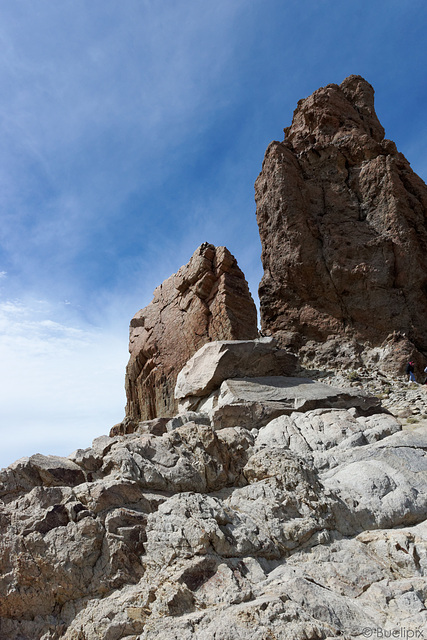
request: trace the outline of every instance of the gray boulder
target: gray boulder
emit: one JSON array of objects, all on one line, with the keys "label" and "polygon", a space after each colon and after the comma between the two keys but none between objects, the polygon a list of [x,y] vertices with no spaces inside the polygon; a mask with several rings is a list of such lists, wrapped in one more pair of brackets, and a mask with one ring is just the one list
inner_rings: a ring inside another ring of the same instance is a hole
[{"label": "gray boulder", "polygon": [[269,336],[255,340],[214,341],[206,344],[197,351],[188,361],[178,375],[175,390],[175,398],[182,399],[188,396],[206,397],[212,391],[220,386],[223,381],[229,378],[294,375],[298,368],[296,356],[288,351],[278,348],[275,340]]},{"label": "gray boulder", "polygon": [[310,458],[317,469],[322,469],[337,466],[346,450],[373,443],[401,430],[401,425],[393,416],[386,414],[376,414],[368,417],[362,416],[357,418],[347,409],[331,409],[323,408],[309,411],[305,413],[294,412],[290,415],[282,415],[272,420],[264,427],[260,429],[256,442],[256,448],[264,448],[279,447],[292,451],[297,455]]},{"label": "gray boulder", "polygon": [[35,454],[29,457],[25,457],[18,460],[7,468],[0,472],[0,496],[5,496],[24,491],[28,491],[37,486],[75,486],[86,481],[85,473],[76,463],[69,459],[57,456],[47,456],[40,454]]},{"label": "gray boulder", "polygon": [[[338,498],[341,504],[338,520],[344,514],[344,519],[341,523],[342,531],[348,526],[352,532],[364,529],[405,526],[425,521],[427,510],[427,460],[424,452],[427,447],[427,432],[421,428],[415,436],[407,432],[399,432],[369,446],[350,449],[342,452],[337,466],[325,472],[322,476],[323,485]],[[347,516],[341,507],[345,505],[347,509]]]}]

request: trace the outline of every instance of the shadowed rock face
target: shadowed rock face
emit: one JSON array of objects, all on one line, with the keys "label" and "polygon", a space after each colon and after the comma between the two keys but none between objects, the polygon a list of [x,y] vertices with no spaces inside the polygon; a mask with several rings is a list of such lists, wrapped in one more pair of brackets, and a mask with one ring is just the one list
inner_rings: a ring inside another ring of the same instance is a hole
[{"label": "shadowed rock face", "polygon": [[135,420],[150,420],[157,417],[173,416],[177,408],[173,392],[178,373],[191,356],[205,343],[216,340],[253,339],[257,337],[257,313],[244,276],[235,259],[225,247],[218,247],[205,243],[196,250],[188,263],[155,290],[153,301],[135,315],[130,324],[130,357],[126,372],[127,416]]},{"label": "shadowed rock face", "polygon": [[256,182],[257,218],[261,237],[264,272],[260,287],[261,326],[264,331],[277,337],[282,343],[300,346],[309,340],[323,341],[329,336],[340,336],[379,346],[393,331],[404,333],[418,351],[427,351],[427,232],[426,228],[427,188],[392,142],[384,139],[384,131],[374,111],[374,89],[361,76],[351,76],[338,85],[330,84],[298,103],[291,126],[285,129],[285,141],[271,143],[267,149],[261,173]]}]

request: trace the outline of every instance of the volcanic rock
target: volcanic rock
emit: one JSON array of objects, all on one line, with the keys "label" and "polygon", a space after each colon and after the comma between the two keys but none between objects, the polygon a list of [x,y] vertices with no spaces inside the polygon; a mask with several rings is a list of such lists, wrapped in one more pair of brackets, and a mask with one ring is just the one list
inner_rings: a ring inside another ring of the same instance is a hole
[{"label": "volcanic rock", "polygon": [[[348,408],[329,408],[335,389],[317,396],[318,409],[309,409],[303,401],[296,410],[253,428],[241,406],[235,415],[235,426],[216,430],[199,413],[177,416],[171,431],[159,433],[154,422],[140,424],[141,431],[97,438],[89,449],[77,451],[68,458],[37,456],[22,460],[0,473],[2,496],[0,500],[0,639],[11,640],[131,640],[227,638],[231,640],[275,637],[279,640],[309,638],[364,637],[367,629],[397,630],[402,627],[421,634],[426,622],[424,601],[427,591],[426,466],[424,453],[427,446],[425,428],[404,431],[394,417],[372,404],[372,416],[357,416],[354,402],[347,396]],[[257,403],[267,413],[272,400],[271,389],[257,387]],[[232,379],[221,383],[239,387],[240,380]],[[296,395],[297,383],[289,382]]]},{"label": "volcanic rock", "polygon": [[337,388],[305,378],[278,377],[240,378],[226,380],[221,384],[220,388],[198,404],[198,410],[207,413],[210,417],[212,426],[216,429],[222,429],[237,424],[243,424],[250,429],[258,429],[277,416],[288,415],[296,411],[304,412],[319,407],[350,408],[359,413],[369,413],[381,411],[379,399],[360,390]]},{"label": "volcanic rock", "polygon": [[[176,412],[176,403],[173,392],[178,374],[190,357],[205,343],[215,340],[236,340],[257,338],[257,312],[245,279],[235,259],[225,247],[218,247],[205,243],[196,250],[189,262],[156,289],[151,303],[135,315],[130,324],[130,358],[127,366],[125,383],[127,398],[126,416],[135,421],[143,421],[161,417],[172,417]],[[118,425],[117,432],[124,431]]]},{"label": "volcanic rock", "polygon": [[[131,357],[127,371],[128,415],[122,423],[67,458],[36,454],[0,471],[0,640],[268,640],[324,640],[372,637],[423,637],[427,627],[427,387],[386,375],[378,370],[314,372],[330,385],[302,376],[293,356],[269,338],[257,340],[254,308],[245,280],[227,249],[203,244],[188,264],[156,290],[153,302],[136,316],[131,325]],[[398,309],[399,287],[407,298],[398,330],[370,350],[370,363],[385,363],[394,349],[401,357],[422,346],[419,319],[406,285],[420,286],[419,274],[401,272],[404,249],[415,246],[409,261],[415,267],[424,238],[422,225],[416,246],[412,232],[406,246],[399,231],[409,229],[406,204],[413,203],[412,222],[420,225],[419,182],[407,168],[406,187],[402,188],[404,159],[386,142],[373,110],[372,88],[354,75],[338,87],[332,84],[298,107],[290,140],[272,147],[278,170],[263,177],[276,186],[258,214],[281,261],[264,247],[264,260],[271,263],[262,288],[263,322],[284,344],[299,344],[307,352],[326,335],[322,358],[331,353],[341,360],[362,357],[366,339],[374,345],[388,328],[380,287],[392,246],[396,281],[391,288],[391,309]],[[362,303],[363,269],[355,269],[353,293],[346,298],[341,290],[350,265],[366,265],[366,302],[379,305],[372,324],[356,313],[356,300]],[[313,230],[313,261],[295,243],[308,229]],[[408,411],[405,424],[383,410],[380,397],[391,410]],[[348,173],[348,180],[327,183],[327,171]],[[373,188],[365,186],[364,170],[378,178]],[[277,223],[277,244],[266,217],[271,202],[271,224]],[[303,290],[303,270],[313,267],[310,281]],[[283,274],[283,307],[277,296]],[[292,186],[292,170],[297,177],[301,193]],[[367,198],[358,204],[351,199],[354,192]],[[315,285],[320,283],[322,300],[316,300]],[[357,264],[354,242],[361,237]],[[184,370],[173,398],[178,370]],[[401,333],[413,319],[412,334]],[[178,397],[183,410],[175,416]],[[385,174],[376,171],[385,162]],[[391,229],[383,227],[388,215]]]},{"label": "volcanic rock", "polygon": [[286,350],[278,349],[276,341],[272,338],[265,337],[256,340],[238,341],[217,341],[206,344],[194,354],[179,373],[175,389],[175,398],[180,399],[190,396],[206,396],[211,391],[219,387],[224,380],[239,377],[278,376],[293,375],[298,369],[297,359],[295,355]]},{"label": "volcanic rock", "polygon": [[384,131],[374,111],[374,89],[361,76],[350,76],[339,85],[331,84],[316,91],[310,97],[299,101],[291,126],[286,128],[284,142],[272,142],[267,149],[261,173],[256,182],[257,217],[261,238],[264,273],[259,290],[262,331],[277,337],[282,344],[299,347],[311,341],[311,351],[315,351],[315,345],[330,339],[329,361],[333,360],[337,346],[334,340],[352,342],[359,355],[366,345],[379,346],[395,331],[406,337],[407,343],[397,364],[403,365],[408,353],[427,352],[427,186],[413,171],[405,157],[397,151],[394,143],[384,138]]}]

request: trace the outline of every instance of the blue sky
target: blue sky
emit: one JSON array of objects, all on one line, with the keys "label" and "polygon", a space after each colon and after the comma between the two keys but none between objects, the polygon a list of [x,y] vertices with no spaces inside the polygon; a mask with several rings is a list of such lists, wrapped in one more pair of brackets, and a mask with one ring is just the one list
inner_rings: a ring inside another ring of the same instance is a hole
[{"label": "blue sky", "polygon": [[283,139],[283,128],[290,124],[297,101],[325,84],[339,83],[351,73],[363,75],[376,89],[376,111],[387,133],[424,181],[427,177],[426,48],[427,6],[424,1],[364,0],[349,3],[326,0],[132,0],[36,0],[2,0],[0,7],[0,377],[0,467],[33,453],[66,455],[107,431],[124,416],[124,371],[127,360],[128,323],[135,312],[150,302],[154,288],[183,265],[202,241],[227,246],[237,258],[255,298],[261,274],[260,245],[256,223],[253,185],[269,141]]}]

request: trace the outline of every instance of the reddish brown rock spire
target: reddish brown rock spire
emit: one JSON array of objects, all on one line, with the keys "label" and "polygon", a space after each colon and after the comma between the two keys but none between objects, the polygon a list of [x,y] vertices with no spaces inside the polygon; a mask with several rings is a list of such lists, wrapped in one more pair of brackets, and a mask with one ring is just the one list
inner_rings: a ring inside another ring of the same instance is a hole
[{"label": "reddish brown rock spire", "polygon": [[264,273],[260,287],[261,324],[263,331],[298,346],[310,340],[323,341],[330,336],[347,336],[371,345],[379,344],[393,332],[403,332],[419,351],[427,351],[427,188],[392,142],[384,139],[384,131],[374,111],[374,89],[361,76],[349,76],[340,86],[332,84],[320,89],[306,99],[299,101],[291,126],[286,129],[284,142],[272,142],[267,149],[261,173],[256,182],[257,216],[261,238]]},{"label": "reddish brown rock spire", "polygon": [[205,343],[216,340],[252,339],[257,337],[257,313],[244,276],[235,259],[226,248],[204,243],[195,252],[188,263],[155,290],[153,301],[133,317],[130,327],[130,357],[126,372],[127,416],[136,420],[148,420],[156,417],[173,416],[176,412],[176,403],[173,392],[178,373],[191,356]]}]

